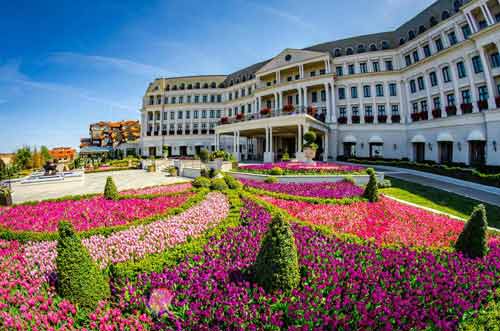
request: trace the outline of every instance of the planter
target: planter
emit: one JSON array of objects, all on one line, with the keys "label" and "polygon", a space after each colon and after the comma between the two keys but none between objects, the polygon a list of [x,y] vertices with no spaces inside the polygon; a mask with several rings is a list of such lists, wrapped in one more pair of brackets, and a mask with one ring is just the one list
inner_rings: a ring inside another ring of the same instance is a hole
[{"label": "planter", "polygon": [[341,124],[346,124],[347,122],[347,117],[339,117],[338,119],[338,123]]},{"label": "planter", "polygon": [[365,119],[365,123],[373,123],[374,119],[374,117],[372,116],[365,116],[364,119]]},{"label": "planter", "polygon": [[379,123],[386,123],[387,121],[387,116],[385,115],[379,115],[378,118],[377,117]]},{"label": "planter", "polygon": [[441,118],[441,109],[434,109],[433,108],[432,113],[433,118]]},{"label": "planter", "polygon": [[304,147],[304,156],[306,160],[305,162],[307,163],[311,163],[315,162],[312,160],[315,158],[316,154],[316,148],[306,147]]},{"label": "planter", "polygon": [[480,111],[487,110],[488,108],[488,101],[486,100],[481,100],[477,102],[477,103],[479,110]]},{"label": "planter", "polygon": [[419,116],[421,120],[428,120],[428,112],[426,111],[422,111]]},{"label": "planter", "polygon": [[269,115],[271,113],[271,109],[269,108],[263,108],[265,109],[261,109],[260,112],[261,115]]},{"label": "planter", "polygon": [[236,120],[240,121],[244,119],[244,115],[241,113],[240,113],[236,115]]},{"label": "planter", "polygon": [[415,122],[420,120],[420,113],[412,113],[411,116],[412,121]]},{"label": "planter", "polygon": [[472,113],[473,107],[471,103],[464,103],[466,104],[461,104],[460,108],[461,108],[463,114],[465,114]]},{"label": "planter", "polygon": [[229,122],[229,121],[228,117],[223,117],[222,119],[221,117],[220,123],[223,124],[228,124]]},{"label": "planter", "polygon": [[352,122],[353,124],[357,124],[360,123],[360,116],[352,116]]},{"label": "planter", "polygon": [[446,109],[445,109],[448,116],[452,116],[456,115],[457,108],[455,107],[457,106],[447,106]]},{"label": "planter", "polygon": [[391,118],[392,123],[400,123],[401,119],[400,115],[392,115]]},{"label": "planter", "polygon": [[307,114],[311,116],[315,116],[317,111],[316,107],[309,106],[308,108],[307,106]]},{"label": "planter", "polygon": [[285,105],[283,109],[284,112],[289,113],[293,112],[295,109],[293,105],[289,104],[287,105]]}]

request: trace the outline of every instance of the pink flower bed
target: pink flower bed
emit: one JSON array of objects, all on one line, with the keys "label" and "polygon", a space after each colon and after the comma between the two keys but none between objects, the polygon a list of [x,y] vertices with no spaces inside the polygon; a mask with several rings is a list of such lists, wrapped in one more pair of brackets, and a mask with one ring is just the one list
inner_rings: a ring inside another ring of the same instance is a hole
[{"label": "pink flower bed", "polygon": [[363,189],[349,182],[327,183],[269,183],[245,179],[239,179],[245,185],[273,192],[282,193],[292,195],[319,198],[330,198],[337,199],[361,196],[363,193]]},{"label": "pink flower bed", "polygon": [[[98,235],[81,240],[87,248],[92,258],[104,268],[109,264],[141,259],[149,254],[158,253],[176,245],[185,242],[187,238],[197,236],[218,224],[227,217],[230,207],[227,198],[221,193],[209,193],[204,201],[180,214],[172,217],[145,225],[134,226],[126,230],[113,233],[106,237]],[[33,271],[33,274],[46,275],[55,270],[56,241],[34,243],[27,245],[25,249],[25,256]]]},{"label": "pink flower bed", "polygon": [[377,244],[399,244],[405,246],[449,247],[457,238],[464,226],[463,222],[455,220],[443,215],[434,214],[418,208],[410,206],[385,198],[376,203],[360,202],[349,205],[339,205],[327,204],[319,205],[302,202],[290,201],[263,196],[262,199],[276,206],[285,210],[293,216],[312,224],[326,226],[339,233],[353,234],[365,239],[373,238]]},{"label": "pink flower bed", "polygon": [[269,173],[274,168],[278,167],[284,170],[285,174],[290,173],[288,174],[296,173],[307,174],[322,173],[326,174],[362,172],[366,169],[360,166],[346,165],[324,162],[317,162],[310,164],[302,162],[279,162],[277,163],[269,163],[249,165],[243,165],[239,166],[239,169],[244,170],[249,170],[255,172]]},{"label": "pink flower bed", "polygon": [[133,189],[122,191],[121,190],[120,195],[157,195],[174,193],[186,191],[192,189],[192,186],[190,182],[186,182],[188,183],[184,183],[169,185],[164,185],[144,188],[138,189]]},{"label": "pink flower bed", "polygon": [[16,231],[55,232],[60,220],[66,220],[71,221],[77,231],[83,231],[99,227],[106,227],[127,224],[132,221],[164,213],[169,209],[182,205],[193,193],[187,193],[182,195],[176,196],[160,197],[152,199],[124,199],[116,201],[111,200],[107,200],[102,197],[80,200],[69,200],[57,202],[41,202],[35,205],[21,205],[10,208],[4,212],[0,213],[0,225],[8,229]]}]

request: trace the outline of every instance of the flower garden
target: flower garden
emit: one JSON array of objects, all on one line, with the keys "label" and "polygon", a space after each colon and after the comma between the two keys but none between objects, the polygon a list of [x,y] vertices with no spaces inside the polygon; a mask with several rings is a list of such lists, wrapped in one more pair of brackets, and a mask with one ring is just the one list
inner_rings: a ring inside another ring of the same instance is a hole
[{"label": "flower garden", "polygon": [[366,169],[360,166],[346,165],[324,162],[315,162],[310,164],[299,162],[279,162],[277,163],[254,164],[250,165],[240,165],[236,171],[271,175],[341,175],[364,174]]},{"label": "flower garden", "polygon": [[[500,241],[495,233],[474,226],[481,209],[477,209],[465,227],[464,222],[399,203],[382,195],[373,201],[365,189],[346,182],[337,183],[293,184],[264,183],[225,177],[210,189],[181,184],[120,192],[114,201],[100,195],[18,205],[0,209],[1,228],[0,251],[0,322],[1,330],[438,330],[478,330],[478,320],[488,320],[496,326],[495,303],[499,300],[500,266]],[[89,289],[78,287],[77,298],[64,296],[61,290],[67,281],[60,257],[69,253],[63,249],[66,234],[58,222],[64,220],[76,231],[69,236],[87,255],[110,290],[106,297],[101,293],[90,308],[78,299],[87,295]],[[270,279],[277,284],[294,284],[272,289],[262,282],[261,262],[278,257],[270,268],[282,273]],[[466,248],[472,236],[474,244],[480,241],[481,232],[485,239],[479,256],[472,256]]]}]

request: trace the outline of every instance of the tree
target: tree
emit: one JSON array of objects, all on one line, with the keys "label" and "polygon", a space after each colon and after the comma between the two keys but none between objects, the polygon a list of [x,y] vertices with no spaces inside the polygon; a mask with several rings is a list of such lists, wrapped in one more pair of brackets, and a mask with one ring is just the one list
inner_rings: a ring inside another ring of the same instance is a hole
[{"label": "tree", "polygon": [[104,191],[104,195],[105,199],[110,200],[118,200],[119,196],[118,193],[117,188],[111,176],[108,176],[106,182]]},{"label": "tree", "polygon": [[78,305],[86,310],[93,310],[97,305],[99,301],[108,298],[110,294],[109,284],[99,268],[92,260],[87,250],[82,244],[80,239],[75,233],[72,224],[68,222],[63,221],[59,223],[59,237],[57,247],[56,267],[57,271],[57,292],[63,297]]},{"label": "tree", "polygon": [[25,146],[19,149],[18,149],[14,157],[14,163],[21,169],[31,169],[33,165],[32,162],[32,156],[30,148],[27,146]]},{"label": "tree", "polygon": [[199,155],[200,160],[204,163],[206,163],[209,159],[209,155],[210,155],[209,151],[205,148],[204,148],[200,150]]},{"label": "tree", "polygon": [[305,142],[304,147],[307,147],[313,149],[317,149],[318,147],[319,146],[315,143],[317,139],[317,136],[315,132],[311,131],[307,131],[304,135],[303,137]]},{"label": "tree", "polygon": [[258,284],[268,291],[282,290],[287,292],[298,286],[300,281],[300,277],[298,259],[298,254],[290,224],[285,220],[282,214],[277,214],[272,218],[267,231],[263,239],[260,250],[257,257],[255,267],[255,277]]},{"label": "tree", "polygon": [[369,181],[366,187],[364,192],[363,197],[367,199],[371,202],[376,202],[379,200],[378,189],[377,180],[375,175],[375,171],[371,168],[367,168],[367,174],[370,176]]},{"label": "tree", "polygon": [[33,167],[34,169],[38,169],[42,167],[42,157],[41,152],[39,152],[37,151],[37,147],[35,146],[33,150],[32,157],[32,161]]},{"label": "tree", "polygon": [[484,257],[487,253],[488,250],[486,234],[488,226],[485,206],[482,204],[476,206],[464,227],[455,244],[456,251],[462,252],[464,256],[471,258]]},{"label": "tree", "polygon": [[40,151],[42,158],[42,163],[44,164],[48,161],[52,159],[52,155],[51,157],[49,150],[46,146],[42,145],[40,149]]}]

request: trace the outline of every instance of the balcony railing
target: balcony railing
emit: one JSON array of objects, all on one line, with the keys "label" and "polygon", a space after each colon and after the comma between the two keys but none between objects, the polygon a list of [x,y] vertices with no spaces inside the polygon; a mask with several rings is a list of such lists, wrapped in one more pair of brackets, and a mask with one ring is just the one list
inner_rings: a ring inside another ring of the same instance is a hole
[{"label": "balcony railing", "polygon": [[220,120],[219,125],[223,125],[249,121],[270,118],[285,116],[291,116],[295,115],[306,114],[322,122],[326,122],[326,107],[292,107],[286,106],[282,109],[277,109],[273,110],[268,108],[262,109],[257,113],[244,114],[240,113],[235,116],[230,118],[224,117]]}]

